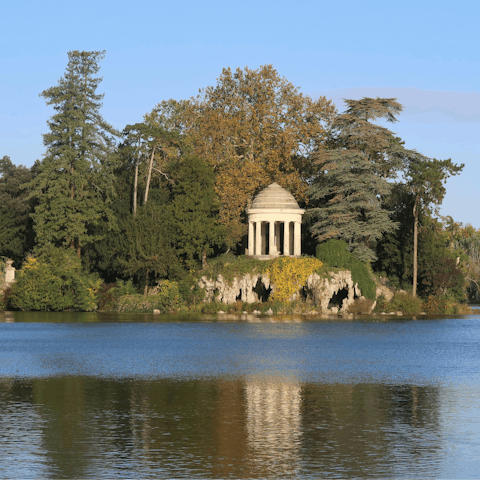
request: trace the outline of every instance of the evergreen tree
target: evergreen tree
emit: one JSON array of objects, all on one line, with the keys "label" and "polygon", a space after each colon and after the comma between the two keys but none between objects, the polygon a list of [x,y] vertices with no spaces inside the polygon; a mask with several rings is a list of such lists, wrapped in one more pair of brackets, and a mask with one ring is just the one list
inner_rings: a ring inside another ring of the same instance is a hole
[{"label": "evergreen tree", "polygon": [[376,258],[374,249],[377,241],[386,233],[394,231],[396,226],[385,209],[381,208],[383,200],[390,192],[391,186],[387,180],[394,178],[401,166],[406,155],[402,141],[386,128],[371,122],[381,118],[392,123],[397,121],[396,117],[402,110],[402,106],[394,99],[364,98],[360,100],[345,100],[349,108],[335,119],[330,135],[329,143],[330,149],[326,151],[319,151],[311,157],[319,168],[309,190],[312,208],[309,212],[311,225],[310,230],[319,242],[332,238],[342,239],[348,242],[350,250],[362,261],[372,261]]},{"label": "evergreen tree", "polygon": [[223,244],[225,228],[219,224],[219,202],[214,190],[215,176],[213,169],[207,165],[200,159],[196,157],[187,157],[183,162],[176,176],[176,183],[173,188],[173,198],[168,208],[171,225],[171,234],[178,256],[182,258],[187,268],[195,268],[200,260],[205,268],[207,256],[213,253],[214,247]]},{"label": "evergreen tree", "polygon": [[120,221],[121,227],[121,237],[119,241],[119,248],[114,263],[118,265],[125,275],[135,279],[136,284],[144,287],[146,294],[148,285],[156,285],[161,278],[176,278],[181,272],[181,268],[176,257],[176,253],[171,244],[171,233],[169,227],[169,214],[164,205],[149,202],[147,206],[140,208],[136,216],[131,215]]},{"label": "evergreen tree", "polygon": [[104,52],[93,51],[89,52],[72,51],[68,53],[69,60],[66,72],[57,85],[42,92],[40,96],[46,100],[47,105],[52,105],[56,113],[48,122],[50,130],[44,137],[44,143],[47,148],[45,156],[39,167],[39,172],[33,184],[33,195],[39,200],[33,216],[39,246],[59,245],[70,246],[80,257],[82,247],[96,240],[97,236],[92,229],[103,219],[111,215],[109,205],[113,192],[112,162],[115,130],[105,122],[99,112],[103,95],[95,93],[102,78],[94,76],[99,72],[99,62],[104,56]]},{"label": "evergreen tree", "polygon": [[369,262],[375,260],[374,243],[380,239],[383,233],[395,231],[396,224],[390,219],[389,212],[381,207],[381,198],[387,195],[391,188],[388,182],[376,173],[374,164],[368,162],[360,152],[344,150],[333,150],[318,156],[317,163],[320,171],[310,187],[310,204],[314,207],[308,210],[308,216],[311,223],[310,230],[317,240],[321,242],[332,238],[343,239],[349,244],[349,248],[359,260]]},{"label": "evergreen tree", "polygon": [[15,262],[18,269],[27,251],[33,247],[33,240],[34,236],[30,216],[32,209],[32,203],[28,198],[29,194],[28,183],[32,180],[33,174],[32,170],[22,166],[15,166],[7,155],[0,159],[0,256],[12,258]]}]

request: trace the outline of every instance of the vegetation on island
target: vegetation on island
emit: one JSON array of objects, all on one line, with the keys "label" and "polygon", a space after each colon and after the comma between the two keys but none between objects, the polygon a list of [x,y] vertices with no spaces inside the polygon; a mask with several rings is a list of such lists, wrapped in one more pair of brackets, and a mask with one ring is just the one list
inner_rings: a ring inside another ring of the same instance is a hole
[{"label": "vegetation on island", "polygon": [[[230,278],[243,273],[268,271],[278,288],[268,307],[275,310],[312,307],[284,304],[309,272],[349,269],[368,303],[375,300],[375,288],[381,276],[397,294],[389,307],[380,297],[376,309],[454,313],[467,298],[478,294],[480,278],[480,231],[438,216],[448,177],[461,173],[463,166],[449,160],[432,159],[405,147],[403,140],[385,126],[397,123],[403,107],[393,98],[365,98],[345,101],[348,109],[341,113],[325,96],[315,99],[303,94],[269,64],[256,69],[223,69],[215,85],[207,87],[191,99],[160,101],[139,123],[128,125],[120,133],[107,123],[100,114],[103,95],[97,91],[102,78],[97,75],[105,52],[69,51],[67,69],[56,85],[39,94],[54,110],[44,137],[45,155],[30,168],[15,165],[7,155],[0,159],[0,258],[14,259],[18,282],[3,291],[0,307],[28,310],[206,311],[217,307],[203,303],[197,284],[201,276]],[[272,263],[243,257],[246,229],[245,209],[257,193],[274,181],[291,191],[305,210],[302,244],[306,257],[300,261],[284,258]],[[237,305],[227,308],[241,310],[263,309],[267,306]],[[358,312],[367,307],[357,304]]]}]

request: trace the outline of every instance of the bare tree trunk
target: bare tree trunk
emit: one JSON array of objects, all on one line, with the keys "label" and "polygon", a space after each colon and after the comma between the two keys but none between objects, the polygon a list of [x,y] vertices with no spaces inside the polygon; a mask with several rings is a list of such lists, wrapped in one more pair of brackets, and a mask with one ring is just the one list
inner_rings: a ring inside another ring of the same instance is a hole
[{"label": "bare tree trunk", "polygon": [[418,250],[418,218],[419,196],[417,196],[414,205],[413,209],[414,221],[414,241],[413,264],[413,281],[412,296],[416,298],[417,284],[418,266],[417,262]]},{"label": "bare tree trunk", "polygon": [[134,187],[133,198],[133,214],[135,218],[137,211],[137,200],[138,180],[139,158],[139,157],[138,157],[136,162],[135,169]]},{"label": "bare tree trunk", "polygon": [[203,251],[202,254],[202,269],[204,269],[204,270],[208,268],[207,257],[206,251]]},{"label": "bare tree trunk", "polygon": [[147,296],[148,292],[148,283],[149,271],[147,271],[146,276],[146,284],[144,290],[144,296]]},{"label": "bare tree trunk", "polygon": [[147,181],[146,186],[144,204],[145,205],[147,204],[149,188],[151,177],[151,173],[152,171],[154,158],[156,147],[154,147],[152,151],[152,154],[150,160],[148,171]]}]

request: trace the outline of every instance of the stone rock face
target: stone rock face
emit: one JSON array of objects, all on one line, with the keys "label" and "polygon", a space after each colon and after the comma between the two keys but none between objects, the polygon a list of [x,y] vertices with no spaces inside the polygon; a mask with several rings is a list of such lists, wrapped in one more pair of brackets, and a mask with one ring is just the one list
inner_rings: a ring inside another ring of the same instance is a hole
[{"label": "stone rock face", "polygon": [[[204,302],[216,302],[226,304],[232,304],[239,300],[246,303],[259,303],[275,291],[275,285],[271,283],[269,276],[265,274],[247,274],[236,277],[231,281],[226,281],[222,275],[218,275],[216,280],[203,276],[197,285],[205,291]],[[336,273],[330,272],[328,278],[322,277],[315,273],[309,276],[303,288],[303,294],[316,305],[318,311],[322,313],[335,313],[346,312],[355,299],[361,297],[361,292],[357,284],[353,283],[350,271],[341,271]],[[290,299],[292,301],[298,298],[302,293],[300,288]]]},{"label": "stone rock face", "polygon": [[311,298],[321,313],[333,313],[346,312],[355,299],[361,296],[361,292],[357,284],[354,285],[350,271],[340,271],[336,273],[329,271],[329,278],[320,277],[317,273],[312,274],[308,277],[306,286],[307,292],[307,296]]},{"label": "stone rock face", "polygon": [[218,275],[216,280],[209,279],[205,276],[202,277],[198,284],[199,287],[205,290],[205,302],[209,302],[213,301],[226,304],[232,304],[239,300],[245,303],[253,303],[260,302],[261,299],[258,292],[262,290],[268,291],[270,288],[270,280],[267,274],[257,275],[246,274],[240,277],[236,277],[230,282],[226,281],[222,275]]},{"label": "stone rock face", "polygon": [[389,288],[384,285],[378,285],[376,289],[376,298],[378,298],[383,295],[385,299],[389,302],[391,301],[394,295],[394,294]]}]

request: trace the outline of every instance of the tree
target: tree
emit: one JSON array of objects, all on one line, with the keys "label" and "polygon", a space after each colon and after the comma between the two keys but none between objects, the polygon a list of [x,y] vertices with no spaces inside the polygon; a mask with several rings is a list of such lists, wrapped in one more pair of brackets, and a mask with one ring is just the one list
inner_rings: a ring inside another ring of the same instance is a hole
[{"label": "tree", "polygon": [[181,153],[180,146],[180,137],[177,131],[169,131],[158,125],[151,125],[144,123],[138,123],[134,125],[127,125],[123,133],[125,140],[124,147],[129,147],[134,161],[134,176],[133,199],[132,201],[134,217],[137,213],[139,172],[142,164],[144,165],[144,175],[146,179],[145,186],[144,200],[143,204],[147,205],[152,177],[155,173],[168,180],[171,181],[165,168],[171,162],[178,159]]},{"label": "tree", "polygon": [[396,122],[396,115],[402,111],[402,106],[394,99],[364,98],[360,100],[345,100],[348,106],[347,110],[336,118],[333,123],[328,144],[331,149],[315,151],[312,157],[317,170],[309,189],[311,209],[307,212],[311,222],[310,232],[321,242],[331,238],[343,239],[348,242],[350,250],[362,261],[372,261],[376,258],[374,250],[376,242],[386,233],[394,231],[396,226],[389,216],[389,212],[381,207],[383,201],[391,190],[391,184],[386,181],[393,178],[399,169],[406,154],[402,143],[390,130],[370,122],[379,119]]},{"label": "tree", "polygon": [[157,205],[153,203],[139,209],[137,216],[130,216],[121,221],[120,242],[115,261],[123,272],[124,276],[134,277],[137,284],[143,285],[146,293],[149,285],[157,283],[159,279],[178,275],[181,268],[177,259],[176,252],[172,245],[172,236],[169,226],[170,222],[169,215],[165,205]]},{"label": "tree", "polygon": [[349,244],[349,248],[359,260],[369,262],[375,260],[375,254],[371,244],[381,238],[383,233],[393,231],[396,227],[390,218],[388,211],[381,208],[381,197],[388,195],[391,186],[382,178],[376,174],[374,165],[366,160],[364,156],[358,152],[345,150],[333,150],[318,157],[317,162],[320,171],[310,187],[310,203],[315,206],[308,210],[308,215],[313,221],[310,230],[320,243],[332,238],[343,239]]},{"label": "tree", "polygon": [[344,113],[336,117],[331,130],[330,139],[330,144],[333,148],[359,151],[367,161],[375,166],[375,173],[385,179],[395,178],[397,172],[402,166],[406,153],[401,140],[391,131],[383,126],[371,123],[376,120],[381,119],[393,124],[398,121],[397,116],[402,112],[403,108],[401,104],[397,102],[395,98],[372,98],[364,97],[359,100],[343,99],[348,107]]},{"label": "tree", "polygon": [[322,97],[316,100],[302,94],[270,65],[265,65],[256,70],[246,69],[224,69],[216,85],[203,89],[197,97],[179,102],[172,100],[160,103],[146,118],[146,122],[160,125],[169,130],[173,129],[183,134],[192,153],[205,161],[216,173],[215,190],[220,200],[220,222],[227,226],[227,245],[235,246],[247,229],[241,222],[241,217],[248,202],[260,189],[275,181],[300,196],[304,196],[306,185],[305,181],[309,174],[309,154],[322,146],[327,137],[327,127],[333,119],[336,110],[331,102]]},{"label": "tree", "polygon": [[196,268],[197,262],[202,261],[202,266],[206,267],[206,258],[213,253],[214,247],[222,244],[224,237],[224,228],[219,222],[219,201],[214,189],[215,176],[213,169],[196,157],[186,157],[182,162],[176,177],[176,182],[172,189],[173,198],[168,208],[168,215],[170,219],[171,233],[178,257],[182,258],[187,268]]},{"label": "tree", "polygon": [[38,257],[29,257],[19,272],[13,285],[10,300],[13,306],[22,310],[59,311],[69,310],[90,311],[96,310],[97,306],[96,293],[99,289],[102,282],[97,274],[88,274],[84,271],[80,260],[73,251],[60,248],[46,247]]},{"label": "tree", "polygon": [[29,190],[27,186],[34,176],[32,170],[22,166],[15,166],[7,155],[0,159],[0,256],[5,256],[13,259],[18,267],[23,259],[27,251],[33,247],[33,240],[34,236],[30,216],[32,209],[32,202],[28,199],[29,195]]},{"label": "tree", "polygon": [[413,289],[412,294],[415,298],[417,291],[418,263],[418,231],[420,211],[422,207],[425,211],[437,210],[443,200],[446,190],[444,185],[450,176],[459,174],[462,170],[465,164],[458,165],[454,164],[450,159],[444,160],[430,159],[414,151],[409,151],[408,161],[404,170],[404,174],[407,188],[412,194],[414,198],[413,211],[414,246],[413,255]]},{"label": "tree", "polygon": [[54,245],[70,246],[80,257],[82,247],[98,239],[91,230],[104,218],[110,218],[111,212],[108,205],[113,195],[113,179],[112,168],[114,161],[114,137],[116,133],[112,127],[105,122],[99,112],[103,95],[95,93],[102,78],[95,77],[99,70],[99,62],[104,56],[104,52],[70,51],[68,55],[69,59],[65,75],[60,79],[57,85],[42,92],[40,96],[46,100],[47,105],[52,105],[56,113],[48,122],[50,132],[44,135],[44,143],[47,148],[45,156],[38,169],[38,174],[32,184],[33,194],[38,203],[33,216],[39,246]]}]

